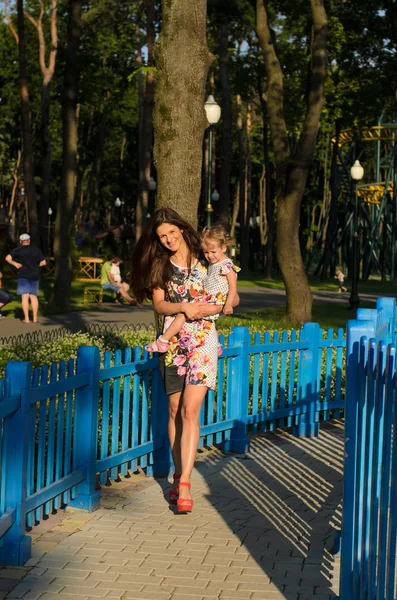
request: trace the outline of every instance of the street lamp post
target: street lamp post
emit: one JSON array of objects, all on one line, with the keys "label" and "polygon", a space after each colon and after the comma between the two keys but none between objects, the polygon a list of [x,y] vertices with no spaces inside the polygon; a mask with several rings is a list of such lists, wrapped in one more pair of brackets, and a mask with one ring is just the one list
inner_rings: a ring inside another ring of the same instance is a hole
[{"label": "street lamp post", "polygon": [[51,239],[51,216],[53,212],[52,208],[50,206],[48,209],[48,251],[50,254],[51,248],[51,243],[50,245]]},{"label": "street lamp post", "polygon": [[350,298],[349,297],[350,308],[355,310],[359,307],[360,301],[358,290],[359,262],[359,258],[358,253],[359,249],[358,244],[358,199],[357,187],[358,183],[363,177],[364,173],[364,169],[357,159],[351,168],[350,172],[354,187],[354,205],[353,226],[354,230],[353,235],[352,260],[353,261],[352,276],[352,284]]},{"label": "street lamp post", "polygon": [[206,209],[207,217],[206,224],[209,228],[212,224],[212,213],[213,211],[211,198],[212,190],[212,132],[212,126],[219,121],[221,114],[221,108],[215,101],[213,96],[209,95],[207,100],[204,105],[208,122],[209,122],[209,137],[208,170],[208,201]]},{"label": "street lamp post", "polygon": [[119,197],[117,197],[114,203],[114,205],[118,210],[117,212],[119,222],[121,217],[120,212],[122,203]]}]

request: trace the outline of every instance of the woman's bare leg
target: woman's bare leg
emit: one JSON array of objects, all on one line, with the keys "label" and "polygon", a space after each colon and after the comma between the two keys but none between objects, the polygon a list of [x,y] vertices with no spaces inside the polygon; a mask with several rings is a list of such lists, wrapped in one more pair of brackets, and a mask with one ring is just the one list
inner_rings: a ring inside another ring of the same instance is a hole
[{"label": "woman's bare leg", "polygon": [[[182,430],[181,407],[181,399],[182,393],[180,392],[168,396],[169,400],[169,413],[168,432],[170,444],[174,465],[174,473],[181,474],[181,438]],[[178,482],[175,482],[174,487],[176,487]]]},{"label": "woman's bare leg", "polygon": [[[207,391],[207,387],[195,385],[187,385],[183,393],[181,410],[182,424],[181,449],[182,468],[181,475],[181,481],[189,483],[197,452],[200,435],[200,413],[202,404]],[[185,486],[181,486],[179,492],[180,498],[190,498],[190,490]]]}]

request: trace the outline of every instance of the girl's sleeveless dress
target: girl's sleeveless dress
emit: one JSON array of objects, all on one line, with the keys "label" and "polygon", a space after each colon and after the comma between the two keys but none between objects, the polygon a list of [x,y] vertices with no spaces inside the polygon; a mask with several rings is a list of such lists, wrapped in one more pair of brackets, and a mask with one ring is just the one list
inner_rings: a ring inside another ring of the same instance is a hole
[{"label": "girl's sleeveless dress", "polygon": [[[171,339],[169,348],[164,358],[165,370],[173,368],[184,381],[185,385],[193,384],[215,389],[216,383],[218,358],[217,354],[218,344],[218,335],[213,321],[204,320],[190,321],[186,322],[179,334]],[[172,264],[173,270],[171,278],[166,287],[166,300],[170,302],[195,302],[207,300],[206,296],[205,283],[207,275],[207,268],[202,262],[198,262],[191,270]],[[164,333],[168,328],[175,317],[167,316],[164,323]],[[166,389],[167,393],[172,393]]]}]

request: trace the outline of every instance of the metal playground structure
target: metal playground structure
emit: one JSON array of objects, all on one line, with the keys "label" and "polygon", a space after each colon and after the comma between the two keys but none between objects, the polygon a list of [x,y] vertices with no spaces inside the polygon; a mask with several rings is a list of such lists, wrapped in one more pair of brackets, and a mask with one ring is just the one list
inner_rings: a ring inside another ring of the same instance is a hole
[{"label": "metal playground structure", "polygon": [[[327,243],[329,256],[328,265],[333,270],[337,264],[350,271],[352,267],[352,239],[356,230],[359,238],[359,276],[365,281],[372,274],[380,274],[383,280],[397,281],[397,200],[396,195],[397,173],[397,122],[383,122],[382,116],[376,126],[339,131],[332,140],[333,156],[333,164],[331,170],[331,199],[325,210],[325,216],[319,229],[311,252],[307,257],[306,266],[307,270],[318,275],[323,268]],[[358,158],[365,168],[365,179],[355,187],[350,174],[350,168]],[[355,204],[357,200],[357,216],[355,219]]]}]

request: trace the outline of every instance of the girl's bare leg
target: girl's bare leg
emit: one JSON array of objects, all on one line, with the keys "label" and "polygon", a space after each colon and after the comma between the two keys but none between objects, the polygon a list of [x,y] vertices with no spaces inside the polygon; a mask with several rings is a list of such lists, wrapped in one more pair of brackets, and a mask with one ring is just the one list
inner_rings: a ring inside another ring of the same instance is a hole
[{"label": "girl's bare leg", "polygon": [[[192,385],[187,385],[183,393],[181,410],[182,424],[181,449],[181,460],[182,464],[181,477],[181,481],[189,483],[197,452],[200,435],[200,413],[202,404],[208,388],[204,386]],[[186,486],[182,486],[179,491],[180,498],[190,498],[190,491]]]},{"label": "girl's bare leg", "polygon": [[[169,400],[169,413],[168,432],[170,444],[174,465],[174,472],[177,474],[181,474],[181,436],[182,430],[181,407],[181,399],[182,393],[180,392],[168,396]],[[174,489],[179,482],[178,481],[173,484]]]},{"label": "girl's bare leg", "polygon": [[173,337],[177,335],[180,331],[184,325],[186,321],[184,314],[180,313],[179,314],[178,313],[168,329],[162,334],[161,333],[160,339],[168,341]]}]

